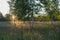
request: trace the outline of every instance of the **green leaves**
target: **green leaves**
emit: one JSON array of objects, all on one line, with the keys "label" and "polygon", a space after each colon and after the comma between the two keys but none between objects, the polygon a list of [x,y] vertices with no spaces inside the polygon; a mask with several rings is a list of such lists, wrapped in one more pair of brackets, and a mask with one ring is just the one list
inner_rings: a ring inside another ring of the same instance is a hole
[{"label": "green leaves", "polygon": [[[56,0],[52,0],[51,2],[50,0],[39,0],[40,3],[39,4],[35,4],[35,1],[33,0],[33,4],[31,0],[29,1],[29,0],[10,0],[8,3],[9,3],[10,6],[10,12],[11,12],[11,14],[17,15],[20,20],[29,20],[35,16],[33,16],[34,14],[38,14],[39,11],[41,11],[40,9],[42,8],[45,8],[44,10],[45,10],[46,14],[48,13],[48,16],[50,16],[49,19],[55,20],[55,19],[53,19],[55,17],[54,15],[55,15],[56,12],[57,10],[57,13],[59,14],[58,6],[57,5],[58,4]],[[31,17],[28,17],[31,16]],[[31,2],[30,1],[31,1]],[[27,15],[27,16],[26,16]],[[43,19],[44,19],[44,18]]]}]

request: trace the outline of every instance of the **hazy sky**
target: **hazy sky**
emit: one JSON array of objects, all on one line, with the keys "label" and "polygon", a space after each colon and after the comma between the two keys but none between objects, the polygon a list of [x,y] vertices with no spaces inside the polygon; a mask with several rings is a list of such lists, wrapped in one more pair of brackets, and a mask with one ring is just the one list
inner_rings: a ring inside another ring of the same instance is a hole
[{"label": "hazy sky", "polygon": [[9,12],[9,6],[7,2],[9,0],[0,0],[0,10],[3,14],[4,15]]}]

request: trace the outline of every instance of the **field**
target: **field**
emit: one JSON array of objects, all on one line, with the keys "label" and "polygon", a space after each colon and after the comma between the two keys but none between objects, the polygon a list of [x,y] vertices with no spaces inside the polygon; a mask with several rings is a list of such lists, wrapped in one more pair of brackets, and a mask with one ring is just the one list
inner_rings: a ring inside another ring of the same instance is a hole
[{"label": "field", "polygon": [[0,40],[60,40],[60,34],[59,36],[60,32],[60,21],[56,21],[52,22],[48,21],[50,22],[33,22],[33,26],[32,23],[28,22],[24,22],[12,24],[9,22],[0,22]]}]

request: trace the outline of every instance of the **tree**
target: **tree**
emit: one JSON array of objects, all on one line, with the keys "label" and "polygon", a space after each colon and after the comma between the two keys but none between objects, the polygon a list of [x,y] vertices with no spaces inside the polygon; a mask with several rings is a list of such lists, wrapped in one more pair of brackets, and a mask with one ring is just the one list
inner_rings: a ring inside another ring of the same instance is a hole
[{"label": "tree", "polygon": [[[38,14],[39,9],[40,11],[39,6],[41,6],[40,3],[35,3],[35,0],[11,0],[8,2],[10,6],[10,12],[11,12],[19,17],[19,19],[27,19],[27,20],[33,17],[35,11],[36,14],[37,12]],[[31,16],[31,17],[30,18],[30,16]]]},{"label": "tree", "polygon": [[55,17],[57,16],[54,16],[56,13],[56,11],[59,15],[58,4],[58,0],[40,0],[42,4],[44,4],[45,9],[46,11],[49,15],[51,20],[56,20],[56,18]]},{"label": "tree", "polygon": [[0,21],[8,21],[6,19],[0,11]]},{"label": "tree", "polygon": [[10,12],[15,15],[17,15],[19,19],[23,20],[27,20],[32,19],[34,18],[34,14],[38,14],[39,11],[41,11],[41,8],[46,8],[44,9],[45,11],[46,12],[49,14],[51,20],[56,20],[55,16],[56,18],[56,16],[53,15],[56,14],[55,12],[59,13],[58,6],[58,0],[11,0],[8,2],[10,6]]},{"label": "tree", "polygon": [[1,12],[0,13],[0,18],[4,17],[3,16]]},{"label": "tree", "polygon": [[0,13],[0,21],[4,21],[4,18],[1,12]]},{"label": "tree", "polygon": [[11,21],[11,16],[13,15],[7,14],[5,16],[6,21]]},{"label": "tree", "polygon": [[21,19],[25,19],[23,18],[28,14],[26,13],[30,10],[27,9],[29,9],[28,2],[27,1],[29,0],[11,0],[8,2],[10,6],[10,12],[13,14],[18,16],[20,20]]}]

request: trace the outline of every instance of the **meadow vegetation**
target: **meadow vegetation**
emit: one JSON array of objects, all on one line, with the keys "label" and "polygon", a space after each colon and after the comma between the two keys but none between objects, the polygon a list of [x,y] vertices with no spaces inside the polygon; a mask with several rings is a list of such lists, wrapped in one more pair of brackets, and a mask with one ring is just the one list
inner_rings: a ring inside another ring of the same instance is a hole
[{"label": "meadow vegetation", "polygon": [[[21,26],[21,28],[17,27],[14,26],[16,25],[12,26],[14,25],[10,26],[5,26],[7,25],[1,26],[0,24],[0,40],[60,40],[59,36],[60,38],[59,32],[60,34],[60,23],[59,22],[55,22],[54,24],[54,22],[50,24],[48,23],[49,24],[45,23],[45,24],[43,23],[40,25],[33,26],[35,25],[31,26],[30,27],[30,28],[25,27]],[[1,21],[0,23],[1,25]]]}]

